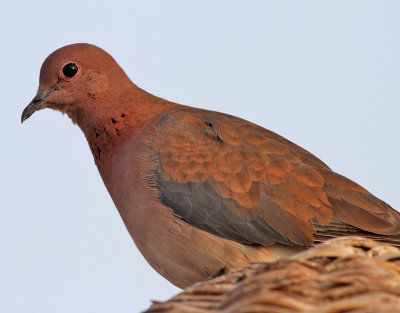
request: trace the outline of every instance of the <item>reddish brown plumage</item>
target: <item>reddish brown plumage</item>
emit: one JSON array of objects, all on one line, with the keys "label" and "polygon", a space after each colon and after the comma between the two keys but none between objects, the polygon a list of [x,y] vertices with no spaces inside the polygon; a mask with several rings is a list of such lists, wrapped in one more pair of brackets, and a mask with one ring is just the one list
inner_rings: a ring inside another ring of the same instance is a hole
[{"label": "reddish brown plumage", "polygon": [[[332,171],[327,165],[305,150],[282,137],[253,123],[225,114],[175,104],[149,94],[133,84],[114,60],[102,50],[92,45],[76,44],[59,49],[47,58],[41,69],[39,95],[24,112],[23,120],[30,116],[34,110],[49,107],[67,114],[84,132],[101,175],[135,243],[153,267],[176,285],[184,286],[204,278],[224,266],[231,267],[243,266],[252,262],[274,260],[331,237],[346,235],[352,233],[398,244],[398,235],[400,231],[399,214],[389,206],[352,181]],[[76,76],[66,79],[62,71],[64,64],[74,62],[80,67]]]}]

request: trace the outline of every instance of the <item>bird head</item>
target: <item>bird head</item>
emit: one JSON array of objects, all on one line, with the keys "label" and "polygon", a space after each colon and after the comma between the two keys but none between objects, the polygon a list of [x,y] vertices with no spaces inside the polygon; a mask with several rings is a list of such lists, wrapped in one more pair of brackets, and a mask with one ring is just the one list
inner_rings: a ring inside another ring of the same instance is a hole
[{"label": "bird head", "polygon": [[129,79],[113,58],[103,50],[93,45],[80,43],[65,46],[55,51],[47,57],[42,66],[40,72],[39,88],[36,95],[23,112],[21,118],[22,123],[38,110],[49,108],[57,110],[68,115],[74,123],[79,122],[80,115],[88,111],[92,113],[102,109],[102,104],[106,98],[112,95],[117,86],[123,86]]}]

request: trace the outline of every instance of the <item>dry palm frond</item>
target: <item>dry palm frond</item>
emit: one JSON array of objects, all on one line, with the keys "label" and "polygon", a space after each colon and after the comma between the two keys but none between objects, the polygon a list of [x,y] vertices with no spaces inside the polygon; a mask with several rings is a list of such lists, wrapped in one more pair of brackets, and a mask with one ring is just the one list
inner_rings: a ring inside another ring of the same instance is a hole
[{"label": "dry palm frond", "polygon": [[375,312],[379,313],[400,312],[400,250],[390,245],[379,244],[375,241],[359,237],[342,237],[331,240],[286,259],[271,263],[262,263],[232,271],[226,275],[195,284],[173,298],[165,302],[155,302],[147,313],[181,313],[185,312],[194,313],[215,313],[219,312],[230,313],[259,313],[263,312],[274,313],[296,313],[300,312],[315,313],[358,313]]}]

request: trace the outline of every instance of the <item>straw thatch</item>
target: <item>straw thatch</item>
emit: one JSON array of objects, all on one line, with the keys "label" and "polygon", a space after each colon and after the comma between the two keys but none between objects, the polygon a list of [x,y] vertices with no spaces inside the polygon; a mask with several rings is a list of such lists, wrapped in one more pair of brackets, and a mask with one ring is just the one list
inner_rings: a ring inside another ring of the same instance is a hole
[{"label": "straw thatch", "polygon": [[231,313],[259,313],[263,312],[274,313],[296,313],[300,312],[317,313],[360,313],[373,312],[379,313],[400,312],[400,250],[392,246],[380,244],[374,241],[358,237],[342,237],[331,240],[281,261],[257,264],[237,270],[211,280],[198,283],[186,289],[180,294],[165,302],[157,302],[145,312],[158,313],[179,313],[183,312],[198,313],[214,313],[218,312]]}]

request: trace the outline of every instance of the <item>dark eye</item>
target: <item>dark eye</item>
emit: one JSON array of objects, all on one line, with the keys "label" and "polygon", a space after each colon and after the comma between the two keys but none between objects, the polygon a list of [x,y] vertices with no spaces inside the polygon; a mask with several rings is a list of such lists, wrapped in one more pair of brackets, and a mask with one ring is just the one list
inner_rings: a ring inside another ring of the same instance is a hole
[{"label": "dark eye", "polygon": [[78,71],[78,66],[76,64],[72,63],[67,63],[63,68],[63,73],[67,78],[71,78],[75,76]]}]

